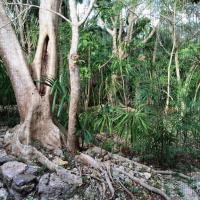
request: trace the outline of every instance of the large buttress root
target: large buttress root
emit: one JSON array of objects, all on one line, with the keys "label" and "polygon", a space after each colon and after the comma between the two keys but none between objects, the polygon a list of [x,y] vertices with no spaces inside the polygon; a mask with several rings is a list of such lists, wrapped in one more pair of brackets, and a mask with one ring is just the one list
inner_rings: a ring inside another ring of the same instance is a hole
[{"label": "large buttress root", "polygon": [[[30,109],[28,114],[23,122],[12,129],[8,130],[4,138],[4,146],[8,153],[19,157],[23,159],[28,162],[35,160],[48,168],[49,170],[54,171],[62,178],[62,180],[69,184],[72,184],[78,186],[82,185],[82,180],[80,176],[73,174],[69,171],[51,161],[42,153],[30,144],[31,138],[35,138],[32,136],[37,136],[36,139],[40,138],[40,142],[46,147],[53,150],[60,148],[60,132],[57,126],[55,126],[45,111],[43,116],[42,112],[43,110],[41,108],[45,109],[45,106],[41,106],[42,102],[38,102],[36,97],[31,104],[32,105]],[[40,134],[43,130],[45,134]]]},{"label": "large buttress root", "polygon": [[61,148],[61,132],[59,128],[53,123],[50,111],[50,107],[49,102],[47,99],[40,97],[39,105],[36,108],[32,113],[32,118],[30,128],[31,137],[39,141],[43,144],[43,146],[48,148],[49,149],[56,149]]},{"label": "large buttress root", "polygon": [[[60,138],[61,133],[59,128],[54,124],[52,120],[48,101],[44,101],[38,94],[39,93],[34,93],[30,101],[30,106],[24,120],[21,120],[21,123],[14,128],[15,133],[11,134],[9,134],[9,138],[5,136],[5,140],[6,144],[10,146],[11,145],[15,146],[16,137],[18,137],[21,143],[23,144],[30,145],[32,141],[32,139],[38,140],[43,146],[51,150],[61,149],[61,136]],[[10,138],[13,137],[13,139]]]}]

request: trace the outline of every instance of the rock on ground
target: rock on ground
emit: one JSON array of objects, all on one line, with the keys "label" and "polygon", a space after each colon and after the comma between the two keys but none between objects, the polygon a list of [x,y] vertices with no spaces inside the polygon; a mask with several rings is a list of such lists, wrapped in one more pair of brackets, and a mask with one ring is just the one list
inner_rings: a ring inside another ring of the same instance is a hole
[{"label": "rock on ground", "polygon": [[185,183],[180,181],[178,182],[179,184],[180,191],[182,194],[182,200],[198,200],[200,199],[196,192],[190,187]]},{"label": "rock on ground", "polygon": [[54,173],[51,174],[49,173],[45,174],[40,178],[40,180],[38,186],[38,190],[39,196],[41,200],[53,200],[57,199],[61,200],[68,199],[74,195],[76,188],[76,186],[71,184],[68,184],[65,182],[59,177]]},{"label": "rock on ground", "polygon": [[[23,199],[25,197],[33,191],[36,187],[38,181],[36,176],[30,173],[36,173],[36,168],[33,167],[35,166],[28,166],[28,165],[21,162],[15,161],[10,161],[8,162],[3,164],[0,168],[1,179],[2,179],[4,186],[8,188],[9,193],[14,199],[19,200]],[[3,188],[1,188],[0,195],[4,196],[4,199],[7,199],[7,191]]]},{"label": "rock on ground", "polygon": [[7,200],[8,196],[8,193],[6,189],[5,188],[1,188],[0,191],[0,199],[3,200]]},{"label": "rock on ground", "polygon": [[12,161],[8,162],[2,165],[0,169],[0,172],[3,177],[3,180],[6,181],[7,184],[9,184],[15,176],[21,174],[27,169],[27,165],[23,163],[16,161]]}]

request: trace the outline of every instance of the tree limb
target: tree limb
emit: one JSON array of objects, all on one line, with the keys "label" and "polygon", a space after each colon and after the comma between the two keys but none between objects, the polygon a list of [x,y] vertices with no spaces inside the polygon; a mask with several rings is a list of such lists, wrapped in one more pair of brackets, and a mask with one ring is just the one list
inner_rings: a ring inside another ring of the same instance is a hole
[{"label": "tree limb", "polygon": [[57,15],[66,21],[71,25],[71,21],[63,15],[58,12],[55,11],[50,9],[42,8],[39,6],[31,4],[19,3],[6,3],[9,5],[20,5],[33,7],[46,10],[47,11],[51,12]]},{"label": "tree limb", "polygon": [[90,14],[96,1],[97,0],[91,0],[88,8],[85,14],[81,20],[79,21],[78,25],[80,26],[86,21]]},{"label": "tree limb", "polygon": [[102,19],[103,18],[99,18],[100,23],[102,24],[103,28],[105,28],[108,33],[112,36],[113,36],[114,32],[112,29],[108,28],[106,24]]},{"label": "tree limb", "polygon": [[21,12],[15,17],[12,19],[7,23],[0,27],[0,29],[1,29],[5,27],[11,23],[12,22],[16,20],[27,11],[31,8],[31,6],[25,9]]},{"label": "tree limb", "polygon": [[157,29],[158,26],[155,26],[151,31],[147,37],[143,39],[145,40],[142,41],[142,44],[146,44],[152,37],[155,33]]}]

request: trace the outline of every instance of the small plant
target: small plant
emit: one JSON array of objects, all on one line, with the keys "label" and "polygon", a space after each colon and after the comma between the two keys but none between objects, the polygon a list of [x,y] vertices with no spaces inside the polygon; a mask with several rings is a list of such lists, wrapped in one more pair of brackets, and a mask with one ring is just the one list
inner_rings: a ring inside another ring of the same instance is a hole
[{"label": "small plant", "polygon": [[105,141],[102,146],[102,148],[106,150],[107,151],[112,152],[113,148],[115,144],[115,142],[114,141],[109,139],[110,140]]},{"label": "small plant", "polygon": [[41,176],[47,172],[48,170],[49,172],[48,168],[43,165],[43,166],[40,167],[38,171],[38,175]]},{"label": "small plant", "polygon": [[119,134],[122,137],[129,143],[129,142],[134,145],[136,143],[140,140],[141,137],[147,133],[149,127],[148,122],[146,116],[147,116],[145,112],[144,111],[144,107],[141,105],[136,108],[135,109],[127,107],[115,107],[114,112],[114,120],[113,118],[114,124],[114,128],[115,132]]},{"label": "small plant", "polygon": [[33,200],[35,198],[33,196],[29,196],[25,199],[28,200]]},{"label": "small plant", "polygon": [[131,193],[137,194],[142,192],[142,190],[140,188],[136,187],[132,187],[131,191],[133,192]]},{"label": "small plant", "polygon": [[177,186],[175,189],[177,193],[180,197],[184,197],[184,196],[180,188]]}]

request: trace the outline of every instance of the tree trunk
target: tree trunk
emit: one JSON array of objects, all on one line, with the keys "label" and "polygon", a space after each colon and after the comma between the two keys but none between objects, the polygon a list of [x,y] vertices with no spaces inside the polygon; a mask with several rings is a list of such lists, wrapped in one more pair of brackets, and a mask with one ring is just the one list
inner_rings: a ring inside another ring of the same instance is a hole
[{"label": "tree trunk", "polygon": [[[54,78],[56,73],[56,32],[57,16],[53,13],[46,10],[53,10],[57,12],[60,4],[60,0],[55,1],[53,0],[41,0],[41,8],[39,13],[40,33],[36,54],[32,66],[32,77],[27,63],[18,40],[3,7],[2,3],[0,3],[0,20],[2,25],[0,29],[0,55],[4,61],[14,90],[20,115],[21,123],[16,127],[17,131],[7,138],[7,145],[12,153],[17,154],[15,145],[16,139],[16,135],[21,143],[26,145],[30,144],[31,138],[37,139],[46,147],[50,149],[57,149],[61,147],[60,131],[53,123],[50,111],[50,88],[40,81],[44,75],[46,77]],[[35,86],[33,79],[37,80],[37,86]]]},{"label": "tree trunk", "polygon": [[157,64],[156,63],[157,54],[158,48],[158,34],[156,31],[156,37],[154,45],[153,55],[152,60],[153,65]]},{"label": "tree trunk", "polygon": [[170,56],[170,58],[167,71],[168,72],[167,79],[167,94],[165,108],[165,113],[168,113],[170,101],[170,91],[171,75],[171,69],[172,61],[174,54],[175,49],[177,45],[176,36],[176,1],[174,4],[174,10],[172,29],[172,38],[173,44]]},{"label": "tree trunk", "polygon": [[68,126],[67,147],[69,151],[73,154],[75,154],[79,146],[78,143],[78,139],[76,136],[76,118],[77,114],[78,106],[80,91],[80,81],[79,68],[77,64],[79,56],[78,55],[78,51],[79,33],[79,29],[77,11],[77,6],[75,1],[73,0],[69,0],[70,14],[71,19],[72,23],[71,22],[72,28],[72,33],[71,46],[69,56],[69,62],[70,82],[71,89],[70,94],[69,117]]},{"label": "tree trunk", "polygon": [[79,56],[78,53],[79,31],[79,26],[81,26],[87,19],[92,10],[93,7],[96,0],[91,0],[87,10],[85,14],[81,20],[79,22],[78,19],[77,8],[77,4],[75,0],[69,0],[69,5],[71,21],[72,33],[71,46],[68,60],[69,60],[70,83],[70,85],[71,89],[70,94],[69,117],[68,125],[67,146],[68,150],[74,155],[77,151],[79,147],[79,142],[78,138],[76,134],[76,120],[78,107],[80,92],[80,77],[78,63]]}]

